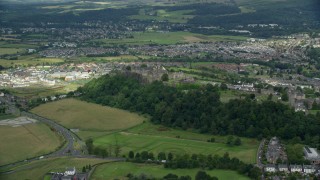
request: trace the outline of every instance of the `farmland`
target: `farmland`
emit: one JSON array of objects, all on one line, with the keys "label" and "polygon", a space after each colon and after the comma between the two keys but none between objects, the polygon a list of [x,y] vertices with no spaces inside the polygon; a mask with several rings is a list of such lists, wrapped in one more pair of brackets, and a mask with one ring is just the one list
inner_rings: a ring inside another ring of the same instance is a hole
[{"label": "farmland", "polygon": [[[155,153],[164,152],[168,153],[171,152],[175,154],[215,154],[222,155],[227,151],[231,157],[236,157],[245,162],[250,163],[254,163],[255,161],[258,144],[258,140],[242,138],[242,146],[229,146],[225,144],[227,138],[223,136],[212,136],[188,131],[185,131],[168,128],[158,125],[154,125],[147,122],[125,131],[103,136],[94,139],[94,145],[104,147],[106,147],[110,144],[114,144],[117,140],[122,148],[121,152],[126,156],[130,150],[135,152],[148,151]],[[206,141],[213,137],[215,138],[215,143],[210,143]]]},{"label": "farmland", "polygon": [[60,58],[38,58],[31,55],[27,55],[25,56],[21,56],[17,59],[19,60],[14,60],[0,59],[0,65],[4,67],[14,67],[15,65],[24,66],[32,66],[48,64],[54,64],[64,62],[64,60]]},{"label": "farmland", "polygon": [[2,165],[30,158],[51,152],[58,148],[62,142],[62,138],[50,130],[46,125],[39,123],[35,123],[17,127],[5,126],[0,126],[0,142],[6,142],[6,144],[0,148],[0,165]]},{"label": "farmland", "polygon": [[[105,179],[109,180],[114,179],[123,179],[128,173],[132,173],[134,175],[138,175],[143,174],[157,178],[161,178],[167,174],[172,173],[180,176],[184,175],[188,175],[194,178],[196,173],[200,169],[174,169],[176,170],[162,168],[164,167],[160,165],[135,164],[133,163],[126,163],[120,162],[122,163],[109,163],[102,165],[98,166],[93,174],[92,179],[97,180]],[[237,180],[247,180],[248,178],[244,176],[240,175],[234,171],[224,170],[210,170],[212,171],[207,171],[207,173],[220,179]]]},{"label": "farmland", "polygon": [[21,48],[0,48],[0,55],[4,55],[15,54],[23,52],[25,52],[25,49]]},{"label": "farmland", "polygon": [[[100,135],[105,133],[112,132],[128,128],[134,126],[143,122],[145,118],[136,114],[126,111],[114,108],[101,106],[96,104],[84,102],[79,100],[73,99],[67,99],[63,100],[45,104],[35,108],[31,111],[34,113],[56,121],[66,127],[72,129],[79,129],[79,135],[83,138],[87,138],[98,133]],[[93,134],[89,133],[92,132]]]},{"label": "farmland", "polygon": [[186,43],[216,41],[223,41],[221,40],[230,41],[242,41],[247,39],[247,37],[241,36],[235,36],[213,35],[204,35],[187,32],[137,32],[133,34],[133,38],[116,39],[112,39],[94,40],[97,41],[102,42],[107,45],[115,45],[119,44],[134,45],[156,44],[171,45],[169,44]]},{"label": "farmland", "polygon": [[94,165],[98,163],[107,162],[107,160],[96,159],[78,158],[62,157],[64,158],[55,158],[47,159],[39,161],[36,161],[29,164],[20,166],[13,169],[11,169],[16,171],[16,173],[4,175],[0,173],[0,179],[12,180],[21,179],[22,176],[25,179],[31,179],[38,180],[43,179],[44,175],[49,172],[60,172],[58,171],[64,172],[66,167],[76,167],[77,170],[81,172],[82,167],[91,164],[89,165]]}]

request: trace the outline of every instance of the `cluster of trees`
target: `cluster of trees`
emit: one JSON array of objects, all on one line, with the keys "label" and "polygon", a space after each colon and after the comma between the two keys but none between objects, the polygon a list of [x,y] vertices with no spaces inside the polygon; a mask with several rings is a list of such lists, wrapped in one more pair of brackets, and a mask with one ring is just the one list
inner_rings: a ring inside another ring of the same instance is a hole
[{"label": "cluster of trees", "polygon": [[227,141],[227,143],[226,144],[230,146],[240,146],[242,143],[240,138],[239,137],[235,138],[232,136],[228,136]]},{"label": "cluster of trees", "polygon": [[[317,29],[319,25],[319,11],[315,7],[319,5],[316,0],[310,0],[307,2],[291,2],[289,6],[288,3],[268,4],[267,3],[262,6],[254,6],[255,10],[251,12],[247,13],[240,13],[236,14],[232,13],[227,13],[231,15],[218,16],[210,13],[206,14],[199,14],[192,19],[187,23],[192,24],[199,26],[216,26],[223,27],[220,29],[208,30],[204,29],[200,29],[194,28],[193,31],[199,33],[204,33],[209,34],[213,33],[217,34],[233,34],[227,30],[234,28],[239,25],[247,26],[249,24],[278,24],[284,27],[275,27],[271,28],[261,27],[249,28],[251,27],[246,27],[246,29],[253,33],[254,36],[261,37],[270,37],[276,35],[276,36],[287,35],[299,32],[301,32],[308,27],[311,29]],[[228,11],[232,6],[229,8],[225,7]],[[301,26],[302,23],[305,26]]]},{"label": "cluster of trees", "polygon": [[[308,137],[317,137],[319,140],[320,117],[312,115],[306,115],[300,112],[296,112],[287,105],[277,102],[270,101],[258,102],[249,97],[242,99],[231,100],[227,103],[221,103],[219,95],[219,88],[208,84],[199,88],[186,91],[179,90],[173,87],[167,86],[162,83],[157,81],[150,84],[141,84],[142,78],[137,75],[125,74],[120,74],[112,76],[107,75],[91,81],[77,90],[83,94],[82,99],[88,101],[96,103],[148,114],[151,115],[151,121],[157,124],[178,128],[186,129],[191,128],[195,129],[202,133],[207,133],[223,135],[233,135],[256,138],[270,137],[276,136],[286,140],[297,138],[303,141]],[[320,145],[318,140],[315,145]]]},{"label": "cluster of trees", "polygon": [[90,164],[89,165],[83,166],[82,171],[84,173],[90,171],[92,168]]},{"label": "cluster of trees", "polygon": [[236,158],[230,158],[228,153],[225,153],[223,157],[217,155],[211,156],[213,155],[192,154],[191,156],[187,154],[183,155],[175,155],[171,153],[166,154],[165,152],[159,152],[156,157],[152,152],[144,151],[140,153],[135,153],[131,150],[128,155],[128,160],[139,163],[148,162],[148,161],[152,162],[156,162],[160,163],[162,160],[166,160],[163,167],[172,169],[199,168],[211,170],[214,169],[229,169],[238,171],[240,173],[255,179],[260,176],[260,169],[256,168],[251,165],[248,165]]},{"label": "cluster of trees", "polygon": [[186,155],[175,156],[171,161],[167,161],[164,165],[165,168],[179,169],[182,168],[199,168],[211,170],[214,169],[229,169],[234,170],[241,174],[248,176],[253,179],[258,179],[258,178],[261,174],[261,173],[260,169],[251,165],[246,164],[236,158],[230,158],[228,153],[225,153],[222,157],[217,155],[211,156],[213,155],[198,155],[194,154],[190,156],[191,155],[185,154]]},{"label": "cluster of trees", "polygon": [[168,7],[167,10],[169,11],[188,10],[193,10],[193,12],[187,14],[194,15],[216,15],[214,16],[239,13],[242,11],[234,4],[230,4],[216,3],[200,3],[198,4],[187,5],[181,6],[176,6]]},{"label": "cluster of trees", "polygon": [[[130,180],[155,180],[158,178],[154,178],[153,176],[148,176],[144,174],[136,175],[136,176],[130,173],[125,176]],[[195,176],[195,180],[218,180],[218,178],[214,176],[211,176],[204,171],[198,171],[196,175]],[[189,180],[193,179],[188,175],[184,176],[179,176],[175,174],[169,173],[162,178],[160,179],[167,180]]]},{"label": "cluster of trees", "polygon": [[157,156],[155,156],[152,152],[144,151],[143,150],[140,154],[139,152],[135,153],[132,151],[130,151],[128,155],[128,160],[135,162],[142,163],[140,162],[152,161],[161,162],[163,160],[172,160],[174,155],[171,153],[166,154],[165,152],[159,152]]},{"label": "cluster of trees", "polygon": [[94,146],[93,144],[93,140],[90,138],[85,141],[88,151],[88,153],[91,154],[102,157],[103,158],[112,156],[119,157],[121,152],[121,147],[117,142],[117,140],[115,144],[109,144],[106,148],[98,146]]}]

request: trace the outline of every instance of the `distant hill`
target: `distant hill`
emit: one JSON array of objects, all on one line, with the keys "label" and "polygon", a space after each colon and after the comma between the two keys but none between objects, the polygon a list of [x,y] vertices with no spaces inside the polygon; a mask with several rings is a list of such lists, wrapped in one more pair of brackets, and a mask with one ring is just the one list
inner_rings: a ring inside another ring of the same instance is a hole
[{"label": "distant hill", "polygon": [[29,3],[49,3],[47,4],[52,3],[62,3],[75,1],[77,0],[2,0],[0,3],[0,4],[13,3],[24,3],[22,4]]}]

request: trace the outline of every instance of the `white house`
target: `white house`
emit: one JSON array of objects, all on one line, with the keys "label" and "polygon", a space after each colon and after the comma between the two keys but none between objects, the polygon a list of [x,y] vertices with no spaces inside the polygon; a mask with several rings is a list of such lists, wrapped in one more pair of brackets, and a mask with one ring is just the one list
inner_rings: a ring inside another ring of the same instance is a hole
[{"label": "white house", "polygon": [[76,170],[74,166],[73,168],[67,168],[67,169],[64,174],[66,176],[72,176],[76,174]]},{"label": "white house", "polygon": [[272,164],[269,164],[265,166],[265,171],[268,172],[276,172],[276,166]]},{"label": "white house", "polygon": [[290,171],[293,172],[302,172],[302,166],[300,165],[290,165]]},{"label": "white house", "polygon": [[303,172],[307,174],[311,174],[315,173],[316,169],[315,166],[309,165],[303,165]]},{"label": "white house", "polygon": [[289,172],[288,166],[285,164],[279,164],[278,167],[279,171],[282,172]]}]

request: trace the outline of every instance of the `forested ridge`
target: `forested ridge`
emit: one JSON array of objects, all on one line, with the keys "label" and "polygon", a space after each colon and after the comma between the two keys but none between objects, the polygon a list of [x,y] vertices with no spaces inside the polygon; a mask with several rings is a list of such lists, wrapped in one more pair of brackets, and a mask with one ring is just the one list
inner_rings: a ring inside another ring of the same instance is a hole
[{"label": "forested ridge", "polygon": [[207,133],[223,135],[231,134],[246,137],[260,138],[265,137],[277,136],[283,139],[299,142],[303,141],[308,144],[319,147],[320,121],[319,116],[307,115],[301,112],[296,112],[288,106],[279,102],[267,101],[261,102],[257,102],[249,96],[243,99],[239,99],[231,100],[227,103],[221,103],[219,95],[219,88],[209,84],[201,87],[195,90],[182,91],[170,86],[165,85],[161,82],[157,81],[148,84],[139,82],[140,76],[133,77],[132,74],[119,74],[113,76],[107,75],[103,76],[88,83],[83,87],[77,90],[83,94],[81,98],[87,101],[137,112],[145,113],[151,115],[151,121],[155,123],[177,128],[188,129],[192,128],[202,133]]}]

